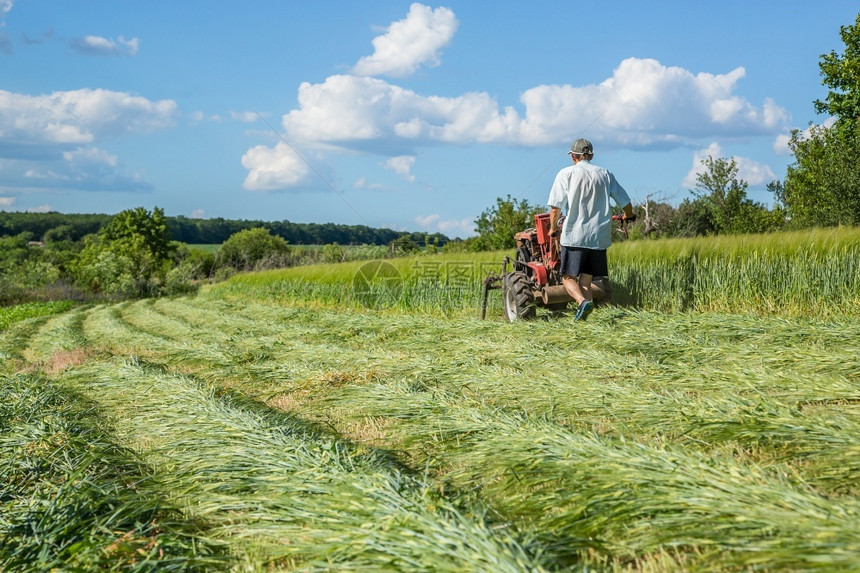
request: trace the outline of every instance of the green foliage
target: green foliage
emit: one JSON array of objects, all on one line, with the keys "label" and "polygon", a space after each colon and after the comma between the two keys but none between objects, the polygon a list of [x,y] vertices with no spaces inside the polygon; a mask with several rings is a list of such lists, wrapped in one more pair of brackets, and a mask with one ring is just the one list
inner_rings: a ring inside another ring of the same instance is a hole
[{"label": "green foliage", "polygon": [[860,224],[860,13],[853,25],[843,26],[839,32],[846,49],[841,55],[833,51],[822,56],[819,64],[824,85],[831,89],[825,100],[816,100],[814,104],[817,112],[830,114],[837,121],[831,126],[811,126],[807,136],[795,129],[789,144],[795,156],[795,161],[788,169],[782,196],[793,225],[801,227]]},{"label": "green foliage", "polygon": [[534,215],[546,211],[544,207],[529,204],[526,200],[519,200],[508,195],[505,199],[498,197],[496,201],[496,205],[487,209],[475,220],[477,236],[471,243],[471,250],[494,250],[511,248],[515,246],[514,235],[528,228],[534,227]]},{"label": "green foliage", "polygon": [[73,303],[69,301],[51,301],[47,302],[37,302],[25,303],[7,307],[0,307],[0,332],[16,322],[26,319],[54,314],[66,311],[72,307]]},{"label": "green foliage", "polygon": [[833,51],[821,56],[820,69],[823,78],[822,83],[830,89],[825,101],[817,100],[814,103],[817,113],[827,113],[837,118],[837,129],[856,132],[860,121],[860,14],[858,14],[854,24],[840,27],[840,35],[845,47],[844,53],[840,55]]},{"label": "green foliage", "polygon": [[157,294],[165,278],[175,246],[170,241],[162,209],[156,207],[151,213],[141,207],[120,212],[93,237],[85,242],[85,246],[72,265],[71,272],[77,282],[94,292],[117,296],[151,296]]},{"label": "green foliage", "polygon": [[[696,224],[696,234],[751,233],[765,232],[779,228],[784,223],[781,212],[772,213],[763,205],[753,201],[747,197],[748,183],[737,178],[738,168],[735,159],[715,158],[709,156],[702,161],[705,171],[697,175],[697,182],[692,192],[696,197],[696,201],[689,203],[689,215]],[[693,205],[697,201],[701,201],[700,205]]]},{"label": "green foliage", "polygon": [[334,263],[346,261],[346,252],[341,246],[336,243],[332,243],[323,246],[322,253],[323,261],[327,263]]},{"label": "green foliage", "polygon": [[264,268],[274,268],[280,266],[288,266],[282,263],[289,255],[291,250],[286,241],[281,237],[272,235],[269,230],[261,227],[240,231],[223,243],[216,256],[216,264],[220,267],[230,267],[237,270],[242,271]]},{"label": "green foliage", "polygon": [[393,241],[393,246],[396,251],[401,254],[409,255],[420,251],[420,246],[406,234]]},{"label": "green foliage", "polygon": [[860,129],[848,130],[822,126],[811,126],[807,137],[795,129],[789,144],[795,156],[795,162],[788,169],[783,192],[785,205],[794,225],[801,227],[843,225],[860,225]]}]

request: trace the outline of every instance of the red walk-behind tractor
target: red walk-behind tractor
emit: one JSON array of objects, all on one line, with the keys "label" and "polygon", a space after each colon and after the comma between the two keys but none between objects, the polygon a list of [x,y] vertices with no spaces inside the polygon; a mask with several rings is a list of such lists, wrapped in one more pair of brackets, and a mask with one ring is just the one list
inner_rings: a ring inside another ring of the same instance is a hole
[{"label": "red walk-behind tractor", "polygon": [[[482,309],[482,318],[486,317],[487,298],[490,290],[501,289],[503,293],[504,316],[510,321],[535,318],[539,307],[552,311],[563,311],[573,299],[563,285],[559,271],[560,263],[558,256],[560,250],[558,237],[550,237],[550,213],[535,214],[535,227],[515,234],[516,246],[515,260],[505,256],[501,274],[490,274],[484,281]],[[609,295],[609,282],[606,276],[594,276],[591,291],[594,302],[604,301]],[[626,234],[626,221],[614,215],[613,219],[621,222],[621,233]]]}]

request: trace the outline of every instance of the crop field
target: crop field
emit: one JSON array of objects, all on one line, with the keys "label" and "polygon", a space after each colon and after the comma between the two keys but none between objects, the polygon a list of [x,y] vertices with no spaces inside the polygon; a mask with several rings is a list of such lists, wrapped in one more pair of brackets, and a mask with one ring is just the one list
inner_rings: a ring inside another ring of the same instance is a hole
[{"label": "crop field", "polygon": [[[502,321],[497,300],[487,321],[477,319],[481,265],[499,266],[499,253],[464,260],[446,257],[391,261],[399,280],[365,280],[360,263],[241,275],[193,296],[81,307],[11,322],[0,337],[0,570],[245,571],[860,571],[860,324],[858,318],[858,235],[844,243],[843,234],[803,240],[784,237],[743,257],[726,244],[632,244],[611,251],[618,303],[599,307],[583,324],[562,313],[512,325]],[[671,266],[696,284],[676,278],[650,299],[641,285],[672,275]],[[760,271],[781,279],[778,285],[754,284]],[[750,302],[733,300],[737,282],[744,286]],[[719,277],[731,259],[737,280]],[[819,261],[830,261],[826,274],[812,270]],[[791,277],[809,272],[804,285]]]}]

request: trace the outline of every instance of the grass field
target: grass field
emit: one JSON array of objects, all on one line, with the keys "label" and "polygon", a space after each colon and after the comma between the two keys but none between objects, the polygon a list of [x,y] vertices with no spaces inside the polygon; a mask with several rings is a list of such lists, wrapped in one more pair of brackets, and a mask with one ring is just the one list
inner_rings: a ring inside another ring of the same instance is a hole
[{"label": "grass field", "polygon": [[[2,570],[401,571],[847,571],[860,569],[860,332],[848,259],[857,253],[845,245],[833,271],[841,284],[826,286],[844,301],[823,312],[799,313],[805,294],[792,295],[757,312],[737,312],[724,302],[709,302],[700,309],[670,310],[655,304],[602,306],[583,324],[564,314],[512,325],[498,319],[479,321],[467,288],[447,288],[448,296],[418,300],[411,288],[430,288],[410,278],[428,272],[446,286],[465,279],[461,271],[441,280],[431,258],[398,261],[398,298],[374,306],[355,294],[355,266],[290,269],[309,290],[283,290],[284,274],[244,275],[193,297],[80,307],[12,322],[0,334],[0,565]],[[727,258],[730,247],[681,245],[699,260]],[[834,256],[831,246],[797,243],[805,258]],[[631,260],[656,267],[660,256],[632,252]]]}]

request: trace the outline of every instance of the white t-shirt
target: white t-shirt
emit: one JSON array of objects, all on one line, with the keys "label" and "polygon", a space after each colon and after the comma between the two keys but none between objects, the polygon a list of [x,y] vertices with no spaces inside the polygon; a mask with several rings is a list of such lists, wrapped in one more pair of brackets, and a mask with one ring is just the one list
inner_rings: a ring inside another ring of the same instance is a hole
[{"label": "white t-shirt", "polygon": [[607,249],[611,244],[611,218],[610,197],[619,208],[627,205],[630,201],[628,194],[607,169],[592,164],[586,160],[582,160],[575,164],[563,169],[556,176],[548,201],[549,206],[559,208],[566,214],[561,231],[560,243],[565,246],[595,249]]}]

